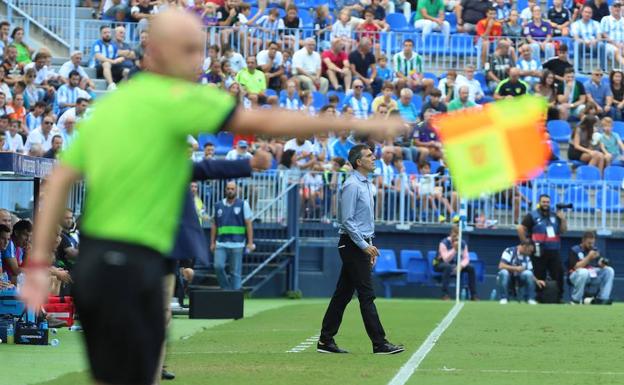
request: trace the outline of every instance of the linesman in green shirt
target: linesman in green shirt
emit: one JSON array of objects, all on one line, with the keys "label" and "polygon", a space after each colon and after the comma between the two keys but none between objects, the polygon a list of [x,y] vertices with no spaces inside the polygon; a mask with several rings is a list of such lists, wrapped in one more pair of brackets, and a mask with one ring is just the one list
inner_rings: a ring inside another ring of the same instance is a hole
[{"label": "linesman in green shirt", "polygon": [[48,279],[46,268],[50,263],[48,251],[56,235],[54,230],[61,219],[69,190],[74,183],[85,178],[87,195],[82,224],[80,254],[73,275],[76,305],[82,321],[93,380],[99,384],[124,384],[151,385],[160,373],[159,358],[165,335],[163,292],[164,256],[171,252],[191,171],[188,162],[187,135],[225,130],[238,134],[253,134],[275,136],[308,136],[331,129],[353,129],[367,133],[379,133],[379,127],[386,127],[384,134],[394,136],[403,128],[400,120],[374,121],[353,121],[324,117],[309,117],[304,114],[265,110],[243,111],[226,92],[196,84],[196,75],[202,64],[205,38],[200,21],[195,16],[179,11],[168,11],[151,18],[148,43],[145,49],[145,62],[147,70],[99,101],[92,115],[80,123],[78,137],[64,153],[46,184],[46,201],[36,220],[32,253],[27,267],[22,296],[31,309],[40,309],[48,294]]}]

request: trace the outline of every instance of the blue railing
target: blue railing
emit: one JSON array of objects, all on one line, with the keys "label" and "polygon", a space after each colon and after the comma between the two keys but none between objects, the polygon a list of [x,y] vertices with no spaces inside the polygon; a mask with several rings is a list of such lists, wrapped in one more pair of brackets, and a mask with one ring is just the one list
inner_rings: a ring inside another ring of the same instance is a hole
[{"label": "blue railing", "polygon": [[[48,24],[45,18],[40,18],[30,13],[26,9],[21,7],[19,3],[15,0],[1,0],[7,8],[7,20],[15,26],[20,26],[24,29],[25,41],[31,41],[31,24],[35,26],[45,33],[51,38],[69,49],[73,44],[73,39],[67,39],[59,35],[53,26],[56,23]],[[75,30],[75,26],[72,26],[71,22],[68,18],[69,24],[65,26],[71,28],[67,30]]]}]

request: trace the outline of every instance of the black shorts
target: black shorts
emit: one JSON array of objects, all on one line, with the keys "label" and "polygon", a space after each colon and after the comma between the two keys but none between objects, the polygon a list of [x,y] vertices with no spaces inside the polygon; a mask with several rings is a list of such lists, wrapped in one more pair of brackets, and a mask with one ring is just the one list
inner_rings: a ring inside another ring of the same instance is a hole
[{"label": "black shorts", "polygon": [[[122,64],[113,64],[111,67],[111,72],[113,80],[116,83],[122,80],[123,78],[123,72],[125,68]],[[101,64],[97,64],[96,67],[96,72],[97,78],[103,78],[103,68]]]},{"label": "black shorts", "polygon": [[159,365],[161,351],[165,337],[165,329],[163,279],[165,272],[163,256],[156,251],[142,246],[120,242],[95,239],[82,236],[79,258],[72,275],[74,282],[74,297],[83,327],[92,374],[97,381],[112,384],[123,384],[152,385]]},{"label": "black shorts", "polygon": [[195,259],[193,258],[188,258],[190,259],[185,259],[179,260],[179,267],[182,268],[188,268],[193,269],[195,264]]}]

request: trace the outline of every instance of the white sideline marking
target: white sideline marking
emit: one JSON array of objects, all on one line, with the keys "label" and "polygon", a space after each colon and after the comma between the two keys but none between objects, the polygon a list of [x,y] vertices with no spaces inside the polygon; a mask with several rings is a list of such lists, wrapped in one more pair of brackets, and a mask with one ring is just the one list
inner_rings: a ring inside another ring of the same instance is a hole
[{"label": "white sideline marking", "polygon": [[320,334],[318,334],[308,338],[304,341],[299,344],[286,352],[287,353],[299,353],[305,350],[317,342],[320,337]]},{"label": "white sideline marking", "polygon": [[453,307],[441,322],[429,335],[419,348],[399,370],[395,376],[390,381],[387,385],[404,385],[408,380],[437,342],[440,337],[443,333],[453,321],[463,306],[463,303],[456,303]]},{"label": "white sideline marking", "polygon": [[558,375],[595,375],[618,376],[624,376],[624,372],[620,371],[607,371],[603,372],[591,371],[572,371],[532,370],[497,369],[463,369],[449,368],[443,367],[445,368],[429,369],[416,369],[420,372],[471,372],[490,373],[513,374],[535,374]]}]

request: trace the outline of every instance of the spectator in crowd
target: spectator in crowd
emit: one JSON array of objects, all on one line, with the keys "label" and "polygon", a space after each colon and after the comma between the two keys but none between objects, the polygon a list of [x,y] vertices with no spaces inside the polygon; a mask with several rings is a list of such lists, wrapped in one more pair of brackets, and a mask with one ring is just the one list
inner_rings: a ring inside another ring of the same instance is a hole
[{"label": "spectator in crowd", "polygon": [[394,72],[396,84],[396,90],[398,91],[406,87],[408,87],[414,91],[418,92],[424,90],[424,94],[428,94],[434,85],[433,80],[424,78],[423,63],[422,57],[413,51],[414,43],[410,38],[403,41],[403,50],[397,53],[393,56]]},{"label": "spectator in crowd", "polygon": [[442,100],[448,104],[456,95],[456,88],[459,86],[456,84],[457,74],[456,70],[451,69],[447,73],[445,78],[441,79],[438,83],[438,89],[441,93]]},{"label": "spectator in crowd", "polygon": [[0,66],[0,92],[1,92],[5,95],[7,102],[11,102],[12,100],[12,94],[11,90],[9,86],[6,82],[6,69],[2,66]]},{"label": "spectator in crowd", "polygon": [[75,118],[72,116],[68,116],[65,121],[62,129],[60,129],[60,133],[62,140],[63,149],[65,149],[75,140],[77,132],[75,130]]},{"label": "spectator in crowd", "polygon": [[567,222],[562,211],[553,212],[550,205],[551,201],[549,195],[542,194],[539,198],[539,207],[525,216],[517,229],[518,234],[521,244],[532,241],[535,245],[535,252],[532,261],[534,269],[534,275],[539,280],[545,281],[547,272],[553,280],[557,281],[559,292],[559,298],[561,299],[563,295],[563,276],[562,263],[559,252],[560,246],[560,238],[567,230]]},{"label": "spectator in crowd", "polygon": [[481,63],[485,63],[487,57],[490,53],[490,43],[495,41],[502,36],[503,32],[501,22],[498,21],[496,17],[496,8],[490,7],[486,13],[486,17],[478,22],[476,26],[476,35],[479,36],[479,48],[481,52]]},{"label": "spectator in crowd", "polygon": [[133,21],[137,22],[137,32],[139,33],[144,30],[148,29],[149,21],[153,15],[158,14],[158,8],[148,0],[137,0],[135,5],[131,8],[130,12],[130,16]]},{"label": "spectator in crowd", "polygon": [[549,22],[542,19],[542,13],[540,5],[535,5],[531,10],[532,14],[532,18],[524,28],[524,34],[533,52],[533,56],[535,59],[539,59],[541,50],[545,53],[545,57],[549,58],[554,55],[554,45],[552,41],[552,28]]},{"label": "spectator in crowd", "polygon": [[16,93],[11,104],[11,108],[12,108],[14,112],[8,116],[11,119],[17,120],[21,122],[21,124],[26,124],[26,117],[27,111],[24,105],[25,98],[23,93]]},{"label": "spectator in crowd", "polygon": [[81,93],[79,86],[81,82],[80,74],[76,71],[72,71],[69,75],[69,80],[67,84],[63,84],[57,91],[57,102],[59,110],[59,114],[62,114],[70,108],[75,106],[77,100],[79,96],[89,96]]},{"label": "spectator in crowd", "polygon": [[5,134],[5,139],[6,141],[4,149],[10,152],[14,152],[20,154],[24,153],[24,144],[23,137],[19,133],[21,122],[18,120],[11,120],[9,127]]},{"label": "spectator in crowd", "polygon": [[557,104],[557,85],[555,77],[553,73],[548,70],[544,70],[541,77],[539,82],[536,86],[536,94],[543,97],[548,101],[549,107],[555,107]]},{"label": "spectator in crowd", "polygon": [[208,143],[205,143],[203,148],[204,156],[203,160],[209,160],[214,158],[215,152],[215,147],[214,143],[210,142],[206,142]]},{"label": "spectator in crowd", "polygon": [[[344,159],[348,159],[348,154],[351,149],[355,144],[350,140],[349,136],[349,132],[346,130],[340,130],[337,134],[338,138],[331,146],[331,151],[332,157],[339,157]],[[346,157],[344,156],[346,153]]]},{"label": "spectator in crowd", "polygon": [[0,132],[6,132],[9,128],[9,122],[10,120],[8,115],[0,115]]},{"label": "spectator in crowd", "polygon": [[345,45],[347,52],[351,49],[353,42],[352,36],[354,31],[352,23],[350,21],[351,17],[349,11],[345,9],[342,9],[339,14],[338,20],[332,25],[330,37],[332,41],[335,40],[339,40]]},{"label": "spectator in crowd", "polygon": [[469,100],[469,86],[459,86],[459,93],[458,97],[451,101],[448,105],[448,111],[450,112],[462,109],[474,107],[477,105],[475,102]]},{"label": "spectator in crowd", "polygon": [[289,4],[286,8],[286,15],[282,18],[282,22],[284,29],[282,36],[284,40],[284,44],[290,46],[294,46],[295,42],[299,40],[299,34],[298,30],[302,28],[303,24],[301,19],[298,15],[298,7],[294,4]]},{"label": "spectator in crowd", "polygon": [[148,35],[147,31],[142,31],[139,36],[139,41],[136,45],[133,50],[134,51],[135,59],[134,63],[135,65],[133,69],[131,70],[130,75],[132,75],[144,69],[145,68],[144,61],[145,51],[148,40]]},{"label": "spectator in crowd", "polygon": [[[379,32],[385,29],[385,23],[374,19],[374,11],[368,7],[364,10],[364,19],[356,28],[356,34],[358,39],[367,38],[371,40],[371,42],[375,47],[375,51],[378,55],[380,51],[379,41],[380,39]],[[384,24],[384,27],[380,26]]]},{"label": "spectator in crowd", "polygon": [[268,45],[267,49],[260,51],[256,56],[257,65],[259,68],[265,75],[267,79],[267,84],[268,88],[278,91],[282,89],[287,80],[284,74],[283,60],[283,56],[276,41],[271,41]]},{"label": "spectator in crowd", "polygon": [[550,71],[554,74],[556,81],[558,90],[563,89],[564,83],[564,77],[566,69],[573,67],[568,58],[568,48],[566,44],[563,43],[559,46],[558,55],[554,57],[549,59],[543,63],[542,68]]},{"label": "spectator in crowd", "polygon": [[37,102],[32,107],[31,111],[26,115],[26,126],[28,132],[40,126],[42,122],[44,111],[45,113],[46,104],[43,102]]},{"label": "spectator in crowd", "polygon": [[613,111],[612,107],[613,101],[612,93],[609,85],[603,81],[603,73],[598,67],[592,71],[591,78],[585,82],[584,86],[586,93],[587,103],[593,103],[596,108],[599,115],[602,116],[606,115],[613,116]]},{"label": "spectator in crowd", "polygon": [[536,4],[536,0],[528,0],[527,2],[527,6],[520,10],[519,8],[520,14],[520,19],[523,26],[525,26],[531,21],[532,17],[532,12],[533,8]]},{"label": "spectator in crowd", "polygon": [[385,81],[382,87],[382,95],[377,96],[372,103],[372,108],[373,112],[377,112],[378,107],[382,104],[387,106],[388,111],[393,111],[398,109],[398,103],[393,99],[394,91],[394,84],[389,81]]},{"label": "spectator in crowd", "polygon": [[319,163],[314,163],[312,167],[312,172],[306,172],[303,176],[301,183],[302,188],[300,192],[302,200],[303,214],[304,218],[320,218],[321,216],[320,210],[324,195],[323,166]]},{"label": "spectator in crowd", "polygon": [[[216,204],[214,217],[211,229],[211,244],[210,249],[214,256],[214,264],[217,278],[222,289],[233,290],[241,290],[242,260],[245,249],[250,252],[256,248],[253,241],[252,212],[248,202],[237,197],[237,186],[235,181],[228,181],[225,188],[225,198]],[[225,272],[226,262],[229,267],[229,275]]]},{"label": "spectator in crowd", "polygon": [[445,20],[445,6],[443,0],[419,0],[415,18],[414,27],[422,31],[421,33],[423,44],[429,34],[433,31],[441,31],[445,38],[444,46],[448,46],[450,35],[450,26],[449,22]]},{"label": "spectator in crowd", "polygon": [[9,38],[10,28],[10,23],[7,21],[3,21],[1,22],[0,23],[0,57],[4,56],[4,52],[5,48],[9,46],[10,42],[10,36]]},{"label": "spectator in crowd", "polygon": [[383,82],[390,81],[394,80],[393,70],[388,67],[388,59],[384,56],[380,56],[377,58],[376,71],[376,78],[379,78]]},{"label": "spectator in crowd", "polygon": [[355,117],[359,119],[367,119],[371,113],[371,106],[368,99],[363,95],[364,89],[364,83],[361,79],[357,79],[353,81],[353,93],[346,98],[344,104],[352,107]]},{"label": "spectator in crowd", "polygon": [[44,152],[42,148],[42,145],[40,144],[34,143],[36,144],[31,144],[33,145],[29,148],[31,149],[26,152],[26,155],[33,157],[42,157],[44,154]]},{"label": "spectator in crowd", "polygon": [[68,208],[64,210],[63,220],[61,222],[62,231],[61,234],[61,241],[56,251],[56,256],[57,262],[61,262],[64,267],[69,271],[71,271],[78,257],[78,241],[72,236],[72,232],[75,226],[74,215],[71,209]]},{"label": "spectator in crowd", "polygon": [[123,67],[124,57],[118,55],[117,47],[112,41],[111,28],[105,25],[100,28],[100,38],[93,44],[92,48],[93,58],[92,62],[95,67],[98,78],[104,77],[110,90],[116,89],[116,83],[128,77],[129,70]]},{"label": "spectator in crowd", "polygon": [[223,55],[223,59],[229,63],[231,67],[231,71],[234,73],[238,73],[245,68],[245,60],[241,54],[235,51],[232,47],[228,45],[224,45],[222,48]]},{"label": "spectator in crowd", "polygon": [[510,16],[512,8],[510,3],[509,3],[504,0],[496,0],[493,5],[496,15],[495,17],[497,21],[499,21],[501,24],[508,20]]},{"label": "spectator in crowd", "polygon": [[349,15],[358,16],[363,12],[364,6],[361,0],[336,0],[335,5],[336,9],[342,13],[343,11],[348,12]]},{"label": "spectator in crowd", "polygon": [[447,112],[447,107],[445,103],[441,101],[441,92],[437,89],[433,89],[430,94],[428,99],[423,105],[421,109],[421,119],[425,118],[424,117],[424,112],[429,109],[431,109],[438,113],[442,113]]},{"label": "spectator in crowd", "polygon": [[[479,102],[484,101],[485,94],[480,82],[474,77],[476,70],[475,66],[471,64],[465,66],[465,75],[458,74],[457,79],[458,86],[466,85],[469,89],[469,100],[475,102]],[[437,108],[435,109],[441,112],[445,112],[447,111],[438,110]],[[456,96],[459,90],[459,86],[457,89]]]},{"label": "spectator in crowd", "polygon": [[55,75],[54,73],[46,64],[51,57],[49,53],[40,50],[34,57],[34,62],[27,64],[24,68],[25,72],[31,69],[35,69],[35,73],[34,85],[38,88],[45,99],[49,102],[54,100],[55,88],[48,82],[54,79]]},{"label": "spectator in crowd", "polygon": [[583,304],[584,296],[587,289],[592,289],[598,286],[599,290],[596,296],[591,303],[594,304],[611,304],[611,293],[613,285],[614,275],[614,269],[609,266],[609,261],[605,258],[601,256],[599,249],[595,246],[596,238],[596,234],[592,231],[588,231],[583,234],[581,244],[573,246],[570,250],[568,260],[569,280],[572,285],[571,304]]},{"label": "spectator in crowd", "polygon": [[523,27],[521,23],[520,24],[519,14],[516,9],[512,9],[510,13],[509,19],[505,21],[502,25],[503,31],[503,36],[508,37],[514,41],[518,41],[521,39],[523,31]]},{"label": "spectator in crowd", "polygon": [[315,8],[314,17],[313,23],[316,36],[319,40],[322,49],[327,49],[329,44],[329,33],[332,29],[332,15],[330,14],[328,5],[324,4],[323,5],[319,5]]},{"label": "spectator in crowd", "polygon": [[114,31],[115,35],[113,44],[117,45],[117,52],[119,56],[124,58],[124,61],[121,63],[124,69],[132,70],[135,66],[136,55],[134,51],[130,45],[126,41],[126,32],[125,27],[121,26],[117,26]]},{"label": "spectator in crowd", "polygon": [[400,92],[400,96],[398,104],[398,112],[405,122],[412,124],[415,124],[418,120],[419,112],[414,105],[412,101],[414,95],[411,89],[407,88],[403,88]]},{"label": "spectator in crowd", "polygon": [[275,40],[281,44],[283,40],[279,40],[280,36],[280,31],[283,31],[285,28],[283,20],[279,16],[279,12],[277,8],[273,8],[269,10],[268,14],[260,17],[257,22],[257,29],[256,29],[259,42],[263,41],[268,41]]},{"label": "spectator in crowd", "polygon": [[615,120],[621,121],[623,118],[622,112],[624,109],[624,73],[620,70],[612,70],[609,76],[609,81],[610,87],[612,94]]},{"label": "spectator in crowd", "polygon": [[80,88],[87,91],[95,89],[95,85],[86,72],[83,66],[81,65],[83,56],[81,51],[73,51],[70,57],[70,60],[64,63],[59,70],[58,73],[62,80],[67,83],[69,82],[70,73],[74,71],[78,72],[81,78]]},{"label": "spectator in crowd", "polygon": [[349,92],[351,88],[352,75],[348,56],[344,49],[344,43],[338,39],[334,39],[331,43],[331,48],[322,53],[323,66],[323,73],[328,79],[334,89],[338,91],[344,91]]},{"label": "spectator in crowd", "polygon": [[234,160],[249,159],[254,156],[248,152],[248,144],[246,140],[239,140],[235,148],[229,151],[226,155],[225,160]]},{"label": "spectator in crowd", "polygon": [[414,158],[413,160],[419,163],[427,160],[428,156],[434,160],[439,160],[443,158],[442,144],[431,124],[431,118],[439,112],[429,107],[428,109],[424,110],[423,121],[418,123],[415,128],[413,135],[413,143],[416,148],[418,148],[420,155],[420,159]]},{"label": "spectator in crowd", "polygon": [[298,137],[287,141],[284,146],[284,151],[293,150],[295,153],[293,159],[299,169],[311,169],[317,161],[313,155],[313,147],[312,143],[308,140],[303,138]]},{"label": "spectator in crowd", "polygon": [[478,300],[476,288],[476,277],[474,268],[470,263],[467,243],[463,239],[461,245],[458,244],[459,229],[456,224],[451,227],[450,235],[442,240],[439,245],[438,253],[433,263],[433,270],[442,274],[442,288],[443,300],[449,300],[449,285],[451,276],[457,274],[457,267],[456,263],[457,257],[457,252],[461,253],[460,261],[461,271],[468,273],[468,283],[471,301]]},{"label": "spectator in crowd", "polygon": [[295,151],[293,150],[286,150],[288,151],[284,151],[280,159],[277,169],[281,171],[287,171],[292,170],[295,168],[295,164],[294,159]]},{"label": "spectator in crowd", "polygon": [[130,12],[129,0],[106,0],[100,2],[100,14],[104,20],[119,21],[125,21]]},{"label": "spectator in crowd", "polygon": [[608,60],[613,60],[620,65],[623,65],[621,52],[624,47],[624,21],[621,16],[621,4],[619,1],[615,1],[611,7],[611,14],[606,16],[601,19],[600,23],[602,34],[602,38],[605,42],[606,58]]},{"label": "spectator in crowd", "polygon": [[458,32],[462,32],[472,34],[474,34],[476,30],[476,26],[478,22],[486,17],[486,12],[491,6],[491,2],[488,0],[461,0],[461,2],[457,4],[455,10],[457,21],[457,26]]},{"label": "spectator in crowd", "polygon": [[564,37],[569,35],[569,28],[572,20],[570,10],[563,6],[563,0],[553,0],[553,5],[549,9],[547,14],[547,18],[553,30],[553,37]]},{"label": "spectator in crowd", "polygon": [[297,94],[296,83],[292,79],[287,82],[286,92],[280,96],[280,107],[284,109],[289,110],[296,111],[302,109],[303,105]]},{"label": "spectator in crowd", "polygon": [[15,112],[11,106],[7,104],[6,97],[5,93],[0,93],[0,116],[9,116]]},{"label": "spectator in crowd", "polygon": [[40,146],[43,152],[47,152],[52,146],[52,139],[55,135],[51,132],[54,123],[54,119],[49,116],[45,116],[42,122],[41,126],[30,132],[26,141],[25,147],[25,151],[29,152],[32,146],[36,144]]},{"label": "spectator in crowd", "polygon": [[46,105],[48,104],[44,101],[45,95],[45,91],[35,85],[36,71],[34,68],[30,68],[25,71],[24,78],[23,76],[24,81],[17,82],[14,87],[14,91],[19,88],[23,88],[23,92],[25,96],[25,100],[26,104],[29,108],[34,105],[38,102],[42,102]]},{"label": "spectator in crowd", "polygon": [[527,83],[520,79],[520,70],[517,68],[510,68],[509,73],[509,77],[501,81],[497,87],[494,93],[494,99],[498,100],[507,98],[511,98],[523,95],[530,91],[531,87]]},{"label": "spectator in crowd", "polygon": [[[0,264],[0,271],[4,270],[7,274],[11,282],[17,283],[17,277],[21,272],[25,262],[26,251],[30,246],[32,234],[32,223],[28,220],[18,220],[12,228],[11,237],[7,249],[6,258],[3,258]],[[0,216],[2,214],[0,209]]]},{"label": "spectator in crowd", "polygon": [[239,72],[236,77],[236,81],[245,88],[248,97],[253,105],[262,104],[272,104],[276,103],[277,99],[275,96],[266,96],[265,92],[267,88],[267,84],[265,74],[261,71],[256,69],[256,58],[253,56],[249,56],[246,61],[247,63],[247,67]]},{"label": "spectator in crowd", "polygon": [[22,77],[24,64],[17,62],[17,49],[15,45],[11,44],[5,50],[4,60],[2,62],[2,66],[5,70],[5,76],[4,81],[10,86],[14,86],[18,81],[22,80]]},{"label": "spectator in crowd", "polygon": [[89,101],[84,98],[78,98],[76,101],[75,107],[70,108],[64,113],[59,117],[57,126],[59,130],[63,131],[65,127],[67,120],[71,118],[75,122],[77,122],[85,117],[86,112],[87,113],[89,105]]},{"label": "spectator in crowd", "polygon": [[501,81],[505,79],[509,76],[509,69],[516,66],[514,60],[510,55],[509,44],[506,40],[500,40],[494,53],[490,58],[488,62],[485,66],[487,81],[488,79],[488,85],[493,92]]},{"label": "spectator in crowd", "polygon": [[618,133],[613,132],[613,120],[609,117],[602,118],[602,126],[603,132],[600,137],[599,146],[605,158],[605,165],[622,166],[624,165],[624,145]]},{"label": "spectator in crowd", "polygon": [[[360,1],[367,6],[372,10],[374,15],[374,19],[378,21],[385,21],[386,17],[386,11],[384,7],[389,7],[389,3],[392,1],[386,0],[371,0],[369,1]],[[365,8],[364,12],[367,10]]]},{"label": "spectator in crowd", "polygon": [[349,55],[348,59],[351,66],[351,70],[354,80],[358,79],[362,81],[367,91],[368,91],[375,95],[381,91],[382,84],[382,80],[376,77],[376,61],[375,56],[371,50],[371,41],[367,38],[362,38],[359,42],[356,50],[352,51]]},{"label": "spectator in crowd", "polygon": [[[331,151],[330,146],[329,137],[327,133],[321,133],[316,135],[314,139],[314,143],[312,147],[312,153],[318,162],[318,163],[322,165],[327,164],[330,160],[330,155]],[[321,113],[326,113],[327,109],[326,111],[321,110]]]},{"label": "spectator in crowd", "polygon": [[510,288],[514,291],[516,287],[525,289],[522,298],[518,294],[518,299],[523,298],[529,305],[536,305],[535,296],[535,289],[536,285],[541,289],[545,287],[545,281],[537,279],[533,273],[533,265],[531,261],[531,257],[534,251],[534,244],[530,241],[526,241],[517,246],[505,248],[498,266],[499,270],[497,280],[500,296],[500,304],[508,304],[508,295]]},{"label": "spectator in crowd", "polygon": [[571,30],[571,35],[579,46],[579,51],[582,56],[590,52],[593,56],[597,56],[597,50],[600,39],[600,23],[592,18],[593,13],[592,8],[586,5],[582,9],[581,14],[581,18],[572,23]]},{"label": "spectator in crowd", "polygon": [[328,89],[328,80],[321,76],[322,65],[321,64],[321,58],[318,52],[315,51],[316,43],[314,39],[309,38],[304,41],[304,47],[297,51],[293,56],[292,62],[293,72],[300,84],[300,87],[312,91],[319,91],[322,93],[326,93]]},{"label": "spectator in crowd", "polygon": [[24,31],[22,27],[17,27],[13,29],[11,34],[12,44],[17,50],[17,55],[16,59],[17,63],[25,65],[31,63],[31,56],[35,51],[27,45],[24,41]]},{"label": "spectator in crowd", "polygon": [[559,95],[558,96],[559,103],[562,104],[564,109],[569,112],[570,116],[579,117],[585,106],[587,100],[585,88],[581,82],[575,79],[575,73],[573,67],[565,68],[564,75],[564,81],[561,88],[558,88]]},{"label": "spectator in crowd", "polygon": [[606,0],[587,0],[584,5],[592,10],[592,19],[599,22],[605,17],[609,15],[609,6]]},{"label": "spectator in crowd", "polygon": [[395,171],[393,163],[397,153],[397,149],[392,146],[383,146],[382,153],[380,161],[374,171],[375,179],[375,184],[377,188],[377,203],[376,207],[378,216],[388,220],[393,219],[397,208],[397,198],[400,191],[395,183]]},{"label": "spectator in crowd", "polygon": [[210,69],[212,63],[217,62],[221,63],[221,55],[220,57],[221,48],[217,45],[210,45],[207,52],[207,56],[204,60],[203,64],[202,69],[206,71]]},{"label": "spectator in crowd", "polygon": [[568,148],[568,159],[571,160],[580,161],[599,168],[601,171],[605,166],[605,156],[599,151],[595,150],[592,144],[592,139],[594,132],[594,128],[597,122],[596,118],[592,116],[585,116],[575,129]]},{"label": "spectator in crowd", "polygon": [[[0,209],[0,215],[6,216],[7,214],[9,219],[8,224],[4,223],[0,223],[0,255],[2,268],[0,270],[6,272],[10,279],[9,283],[15,283],[15,279],[13,278],[18,276],[20,269],[14,255],[14,247],[11,243],[11,236],[12,230],[10,213],[4,209]],[[2,274],[0,274],[0,280],[6,287],[6,282],[2,282]]]},{"label": "spectator in crowd", "polygon": [[199,82],[202,84],[213,84],[218,86],[223,87],[224,80],[221,72],[221,66],[218,60],[210,63],[210,69],[208,72],[204,72],[200,77]]},{"label": "spectator in crowd", "polygon": [[55,134],[52,138],[51,145],[51,147],[48,151],[44,153],[43,157],[48,159],[52,159],[56,160],[58,155],[62,149],[63,147],[63,140],[61,135]]}]

